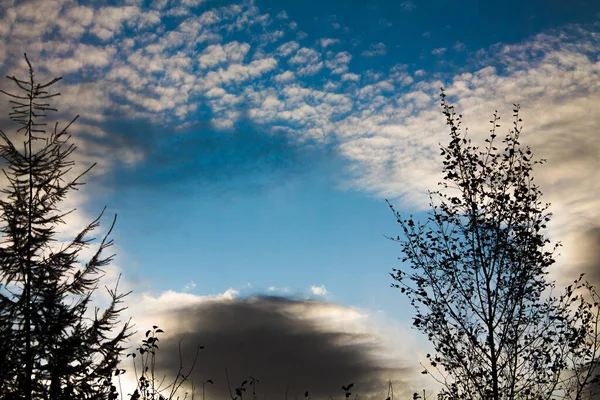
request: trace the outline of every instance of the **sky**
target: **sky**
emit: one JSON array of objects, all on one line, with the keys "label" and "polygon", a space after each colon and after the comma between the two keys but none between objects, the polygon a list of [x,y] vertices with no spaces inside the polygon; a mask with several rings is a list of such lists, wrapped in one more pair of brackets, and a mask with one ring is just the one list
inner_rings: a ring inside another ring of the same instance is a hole
[{"label": "sky", "polygon": [[[308,390],[314,398],[343,395],[340,386],[352,382],[362,398],[386,396],[390,379],[397,397],[434,386],[419,373],[429,345],[410,325],[413,311],[397,289],[391,288],[391,269],[401,267],[399,246],[384,237],[401,233],[384,199],[389,199],[400,212],[422,218],[428,208],[427,190],[435,190],[442,173],[438,146],[448,139],[439,103],[440,87],[444,87],[476,143],[484,141],[494,109],[501,115],[502,131],[509,129],[513,103],[522,104],[523,142],[548,162],[534,171],[554,215],[547,236],[564,244],[550,276],[562,285],[585,271],[593,283],[600,283],[600,3],[593,1],[458,1],[451,4],[428,0],[394,1],[307,0],[294,2],[269,1],[163,0],[83,1],[59,0],[25,1],[0,0],[0,75],[26,76],[25,52],[42,82],[59,76],[56,120],[64,124],[76,115],[81,116],[70,131],[78,148],[73,157],[80,169],[98,163],[86,178],[87,185],[70,196],[64,207],[77,207],[60,233],[66,241],[107,207],[103,230],[119,215],[112,235],[116,257],[105,278],[112,283],[121,274],[121,289],[131,292],[127,312],[141,333],[155,323],[165,330],[159,368],[166,373],[178,367],[177,344],[181,338],[185,356],[194,353],[196,344],[205,345],[194,376],[196,380],[214,379],[209,398],[226,399],[225,367],[234,383],[254,374],[268,396],[299,395]],[[4,114],[0,120],[6,133],[11,126]],[[8,80],[2,80],[0,89],[12,89]]]}]

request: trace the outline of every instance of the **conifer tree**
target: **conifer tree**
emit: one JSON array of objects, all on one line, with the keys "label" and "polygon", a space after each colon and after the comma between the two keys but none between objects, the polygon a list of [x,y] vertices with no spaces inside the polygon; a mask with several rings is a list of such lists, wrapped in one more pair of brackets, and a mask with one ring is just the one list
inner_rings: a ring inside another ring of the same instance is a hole
[{"label": "conifer tree", "polygon": [[549,399],[576,399],[593,398],[600,350],[598,295],[594,288],[580,277],[559,296],[553,294],[554,284],[546,279],[548,269],[555,261],[555,249],[544,234],[551,216],[532,175],[533,166],[545,160],[534,160],[531,149],[520,144],[521,123],[518,104],[514,108],[514,125],[499,143],[496,135],[500,117],[494,114],[490,134],[483,149],[476,147],[461,129],[461,115],[456,115],[453,107],[447,104],[442,90],[442,107],[450,133],[450,143],[442,148],[444,180],[441,184],[443,190],[430,192],[432,210],[424,224],[410,217],[405,219],[390,205],[403,231],[403,237],[397,237],[409,268],[393,270],[394,286],[407,295],[416,311],[412,325],[427,335],[437,354],[427,355],[429,364],[422,373],[434,376],[444,387],[440,397],[446,399]]},{"label": "conifer tree", "polygon": [[104,258],[103,254],[112,243],[108,238],[116,220],[116,215],[108,232],[89,261],[83,264],[79,258],[80,251],[90,245],[89,233],[98,227],[101,216],[88,225],[71,241],[59,246],[56,237],[58,225],[64,224],[63,218],[72,211],[62,212],[59,205],[71,190],[77,190],[81,179],[93,166],[71,180],[68,175],[74,163],[69,158],[75,149],[67,132],[77,117],[60,130],[57,124],[47,133],[44,119],[48,113],[57,111],[48,102],[60,93],[50,93],[48,89],[62,78],[56,78],[42,85],[35,81],[33,68],[25,55],[30,74],[26,79],[8,78],[17,87],[15,92],[1,90],[11,103],[10,119],[20,125],[17,133],[25,136],[23,145],[17,145],[1,130],[0,156],[5,162],[3,173],[8,185],[2,191],[0,222],[3,239],[0,249],[0,399],[101,399],[114,397],[115,388],[111,386],[111,378],[123,349],[123,342],[130,335],[128,322],[121,326],[118,317],[123,308],[121,304],[126,293],[118,293],[118,285],[108,291],[111,300],[105,309],[91,308],[92,295],[100,284],[104,267],[111,262],[113,255]]}]

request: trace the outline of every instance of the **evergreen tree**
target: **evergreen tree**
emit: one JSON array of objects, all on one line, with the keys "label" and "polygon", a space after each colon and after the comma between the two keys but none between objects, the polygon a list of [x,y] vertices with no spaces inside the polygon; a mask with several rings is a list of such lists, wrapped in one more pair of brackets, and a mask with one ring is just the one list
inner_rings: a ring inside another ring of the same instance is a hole
[{"label": "evergreen tree", "polygon": [[398,283],[391,284],[407,295],[417,312],[412,325],[429,336],[437,354],[427,355],[430,365],[422,373],[433,375],[445,387],[440,397],[448,399],[526,399],[593,398],[591,388],[599,355],[598,300],[596,290],[580,278],[559,297],[552,295],[553,283],[546,280],[548,269],[554,262],[555,249],[543,233],[551,216],[532,175],[533,166],[545,160],[534,161],[531,150],[519,143],[520,127],[519,107],[515,105],[513,127],[499,145],[496,133],[500,118],[494,113],[491,132],[482,151],[461,132],[461,117],[447,104],[442,90],[442,107],[450,132],[450,143],[442,148],[444,181],[440,183],[444,190],[430,193],[432,211],[424,224],[411,218],[405,219],[390,205],[405,234],[392,240],[399,241],[404,255],[402,261],[410,263],[411,271],[395,269],[391,275]]},{"label": "evergreen tree", "polygon": [[82,266],[78,257],[80,251],[90,244],[89,233],[98,227],[102,214],[66,245],[57,246],[56,230],[68,213],[60,210],[60,203],[71,190],[77,190],[81,179],[94,165],[74,179],[66,178],[74,163],[68,159],[75,149],[67,132],[77,117],[60,131],[57,123],[48,135],[43,120],[48,112],[57,111],[47,102],[60,93],[49,94],[48,89],[62,78],[56,78],[44,84],[36,83],[32,66],[26,56],[30,76],[24,80],[8,77],[18,88],[16,94],[2,90],[12,105],[11,119],[20,125],[18,132],[25,135],[23,150],[18,149],[5,133],[1,131],[0,156],[7,162],[3,171],[9,185],[2,190],[3,198],[0,202],[3,242],[0,246],[0,399],[99,399],[114,396],[115,391],[110,382],[123,348],[123,341],[130,335],[128,322],[121,327],[118,319],[124,294],[118,294],[118,282],[114,289],[106,288],[112,301],[103,311],[95,308],[91,317],[90,301],[103,275],[103,269],[114,256],[102,257],[103,252],[113,243],[108,238],[116,220],[116,216],[107,234],[90,260]]}]

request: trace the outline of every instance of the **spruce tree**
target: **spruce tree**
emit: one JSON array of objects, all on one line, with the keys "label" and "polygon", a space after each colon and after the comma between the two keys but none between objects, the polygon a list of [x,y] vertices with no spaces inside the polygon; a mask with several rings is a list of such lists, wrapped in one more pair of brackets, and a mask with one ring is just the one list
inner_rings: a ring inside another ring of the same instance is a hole
[{"label": "spruce tree", "polygon": [[117,365],[126,338],[130,335],[129,322],[122,325],[119,321],[123,298],[129,293],[118,293],[118,282],[114,289],[106,288],[111,299],[106,309],[91,308],[92,295],[98,287],[106,265],[110,263],[114,255],[104,257],[103,253],[113,244],[108,237],[116,220],[116,214],[107,235],[87,263],[80,262],[79,253],[94,240],[87,237],[98,225],[103,212],[71,241],[59,245],[56,238],[58,225],[64,224],[63,218],[72,211],[61,212],[60,205],[70,191],[79,189],[81,179],[94,165],[72,179],[68,177],[74,164],[69,158],[75,149],[67,132],[77,117],[60,130],[56,122],[49,133],[43,120],[48,113],[58,111],[48,102],[60,94],[48,91],[61,77],[42,84],[35,81],[33,68],[25,55],[30,74],[27,79],[8,78],[16,87],[16,92],[1,90],[8,98],[12,107],[10,118],[20,126],[17,133],[24,135],[23,146],[18,146],[0,129],[0,155],[5,162],[4,175],[8,183],[2,190],[0,222],[3,239],[0,249],[0,399],[99,399],[114,397],[115,390],[111,385],[111,376]]}]

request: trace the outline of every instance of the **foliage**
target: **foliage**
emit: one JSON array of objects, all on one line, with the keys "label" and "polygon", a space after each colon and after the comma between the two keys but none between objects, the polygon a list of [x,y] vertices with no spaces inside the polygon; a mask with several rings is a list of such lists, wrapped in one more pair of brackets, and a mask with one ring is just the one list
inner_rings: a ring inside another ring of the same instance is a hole
[{"label": "foliage", "polygon": [[[194,369],[198,357],[199,351],[204,349],[204,346],[198,346],[194,360],[188,372],[184,374],[182,362],[181,348],[179,345],[179,350],[180,366],[173,381],[169,384],[165,384],[166,375],[158,382],[156,375],[156,353],[159,349],[158,342],[160,341],[157,335],[165,332],[154,324],[151,330],[147,330],[141,345],[137,348],[137,352],[127,354],[127,357],[132,357],[137,386],[133,393],[129,396],[130,400],[169,400],[177,398],[178,392],[184,383],[190,380],[189,378]],[[124,369],[117,369],[114,375],[120,378],[126,372]],[[204,400],[204,386],[207,382],[211,384],[214,382],[210,379],[203,382],[203,400]],[[193,399],[195,389],[192,381],[192,397]],[[186,392],[184,398],[187,398],[189,392]],[[137,353],[140,356],[136,363]]]},{"label": "foliage", "polygon": [[4,132],[0,131],[4,143],[0,145],[0,155],[7,163],[3,171],[9,186],[1,190],[4,198],[0,201],[3,242],[0,248],[0,399],[50,399],[107,398],[112,390],[110,380],[123,348],[122,344],[129,334],[129,323],[117,329],[120,305],[125,294],[118,294],[118,285],[113,289],[106,288],[111,301],[102,312],[96,308],[91,318],[88,314],[91,298],[103,275],[103,267],[112,261],[113,256],[103,258],[102,253],[113,244],[108,238],[115,221],[89,261],[82,268],[78,256],[81,250],[87,247],[92,239],[86,237],[98,226],[102,214],[85,228],[70,242],[56,249],[56,230],[69,212],[60,212],[59,205],[70,190],[78,190],[80,179],[89,169],[70,181],[67,175],[74,163],[69,158],[75,148],[69,141],[67,130],[77,118],[73,119],[65,128],[59,130],[57,122],[52,132],[46,134],[45,123],[41,122],[48,112],[57,111],[47,102],[59,93],[50,94],[47,89],[62,78],[56,78],[42,85],[35,81],[33,69],[26,56],[30,76],[25,80],[9,77],[18,89],[17,94],[1,91],[10,98],[12,106],[11,119],[22,127],[16,131],[25,135],[24,148],[21,152]]},{"label": "foliage", "polygon": [[554,262],[555,248],[543,234],[550,219],[549,205],[541,202],[542,194],[532,175],[533,166],[546,160],[534,160],[531,149],[520,144],[519,106],[515,104],[513,127],[498,145],[496,132],[500,118],[495,112],[490,135],[482,151],[461,130],[461,118],[447,102],[442,88],[441,104],[450,132],[450,143],[442,148],[444,180],[440,184],[445,191],[430,192],[432,210],[424,224],[411,217],[405,219],[389,204],[405,234],[392,240],[400,242],[404,262],[409,261],[412,272],[395,269],[391,275],[398,283],[391,284],[407,295],[416,311],[413,325],[427,335],[438,354],[428,357],[432,369],[424,369],[426,374],[436,370],[437,380],[445,386],[440,398],[485,399],[532,399],[585,398],[585,389],[593,379],[592,369],[598,358],[598,300],[590,301],[578,294],[581,289],[594,289],[579,279],[559,297],[552,296],[554,283],[546,281],[547,270]]}]

